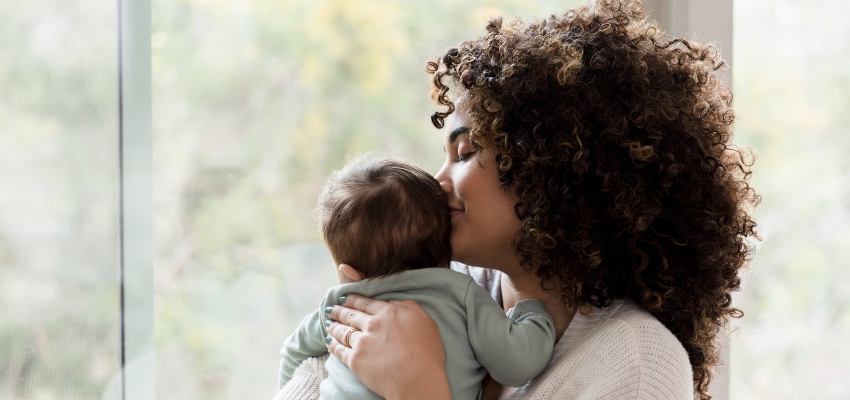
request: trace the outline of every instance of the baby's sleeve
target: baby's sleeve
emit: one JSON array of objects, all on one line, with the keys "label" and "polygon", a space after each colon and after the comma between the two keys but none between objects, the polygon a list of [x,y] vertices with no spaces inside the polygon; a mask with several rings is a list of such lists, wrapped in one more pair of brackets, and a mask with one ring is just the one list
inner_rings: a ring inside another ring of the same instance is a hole
[{"label": "baby's sleeve", "polygon": [[555,341],[555,329],[552,319],[539,300],[523,300],[515,305],[510,314],[506,316],[504,310],[494,302],[490,295],[473,282],[467,292],[466,301],[469,339],[478,360],[496,381],[508,386],[520,387],[541,373],[550,361]]},{"label": "baby's sleeve", "polygon": [[286,339],[281,350],[281,359],[279,376],[278,391],[291,379],[296,368],[305,360],[311,357],[318,357],[328,353],[324,338],[327,334],[322,322],[322,310],[320,309],[309,315],[301,322],[295,332]]}]

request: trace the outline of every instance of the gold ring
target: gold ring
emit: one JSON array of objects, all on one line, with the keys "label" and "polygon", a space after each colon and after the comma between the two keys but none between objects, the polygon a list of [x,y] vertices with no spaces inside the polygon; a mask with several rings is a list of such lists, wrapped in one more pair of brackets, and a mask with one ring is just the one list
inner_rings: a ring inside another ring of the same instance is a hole
[{"label": "gold ring", "polygon": [[353,332],[357,330],[356,328],[353,328],[349,329],[344,337],[344,346],[351,348],[350,347],[350,337]]}]

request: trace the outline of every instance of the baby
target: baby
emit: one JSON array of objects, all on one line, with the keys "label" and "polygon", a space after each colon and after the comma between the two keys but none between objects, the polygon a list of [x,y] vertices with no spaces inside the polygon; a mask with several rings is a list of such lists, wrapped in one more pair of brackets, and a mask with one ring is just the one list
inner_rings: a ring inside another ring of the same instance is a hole
[{"label": "baby", "polygon": [[[360,157],[330,177],[319,200],[316,212],[324,239],[336,265],[346,264],[360,269],[342,269],[338,271],[340,285],[330,289],[318,309],[302,321],[296,332],[287,338],[282,349],[279,390],[292,378],[296,367],[308,358],[328,354],[325,342],[327,317],[323,309],[338,304],[341,296],[354,293],[382,300],[415,300],[438,324],[446,355],[446,370],[453,399],[478,399],[481,382],[488,372],[496,381],[509,386],[519,387],[542,372],[550,360],[555,340],[555,332],[552,320],[539,300],[525,300],[516,304],[508,315],[471,277],[449,269],[451,221],[446,195],[433,177],[414,165],[398,160]],[[382,399],[362,384],[342,362],[331,355],[325,364],[328,376],[319,387],[321,399]]]}]

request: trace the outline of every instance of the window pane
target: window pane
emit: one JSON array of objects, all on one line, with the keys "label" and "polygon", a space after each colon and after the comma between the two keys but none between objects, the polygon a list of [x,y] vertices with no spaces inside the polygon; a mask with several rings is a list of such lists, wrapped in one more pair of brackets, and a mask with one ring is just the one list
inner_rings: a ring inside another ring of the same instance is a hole
[{"label": "window pane", "polygon": [[846,22],[850,3],[841,0],[796,1],[792,0],[735,1],[735,102],[738,136],[759,151],[753,183],[763,197],[758,220],[764,240],[742,292],[738,299],[746,314],[737,324],[741,327],[732,337],[732,399],[790,398],[832,399],[847,398],[850,361],[850,238],[850,123],[850,26]]},{"label": "window pane", "polygon": [[277,384],[279,348],[301,319],[316,308],[325,291],[336,282],[335,269],[309,216],[328,173],[342,166],[348,156],[370,151],[379,156],[401,156],[434,173],[442,161],[441,136],[430,124],[429,77],[424,64],[464,38],[483,33],[487,17],[497,15],[546,16],[582,1],[430,1],[426,2],[361,0],[315,1],[157,1],[153,2],[154,183],[156,258],[157,393],[163,398],[198,399],[272,398]]},{"label": "window pane", "polygon": [[120,376],[121,351],[119,294],[118,137],[116,2],[99,0],[41,0],[0,2],[0,152],[0,399],[100,399],[110,381]]}]

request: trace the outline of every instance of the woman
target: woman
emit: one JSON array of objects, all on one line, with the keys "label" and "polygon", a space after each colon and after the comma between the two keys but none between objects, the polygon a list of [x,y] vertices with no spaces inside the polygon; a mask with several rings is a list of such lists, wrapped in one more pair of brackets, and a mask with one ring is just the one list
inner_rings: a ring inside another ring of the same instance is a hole
[{"label": "woman", "polygon": [[[720,362],[715,336],[729,318],[743,315],[731,305],[730,293],[740,288],[738,272],[751,258],[755,224],[749,212],[760,200],[747,183],[751,165],[749,153],[730,144],[733,120],[732,93],[712,74],[724,65],[714,47],[667,37],[647,19],[639,2],[602,0],[592,9],[584,7],[526,25],[516,21],[504,26],[500,17],[487,23],[487,35],[464,42],[427,66],[433,83],[432,98],[446,109],[432,116],[434,126],[445,129],[446,162],[436,177],[448,195],[452,212],[453,260],[487,269],[484,285],[500,294],[505,310],[521,299],[540,298],[554,319],[559,342],[547,371],[514,393],[490,380],[483,382],[483,398],[707,398],[712,367]],[[449,398],[442,345],[435,323],[413,302],[386,303],[351,295],[344,305],[333,308],[329,348],[372,390],[387,398]]]}]

